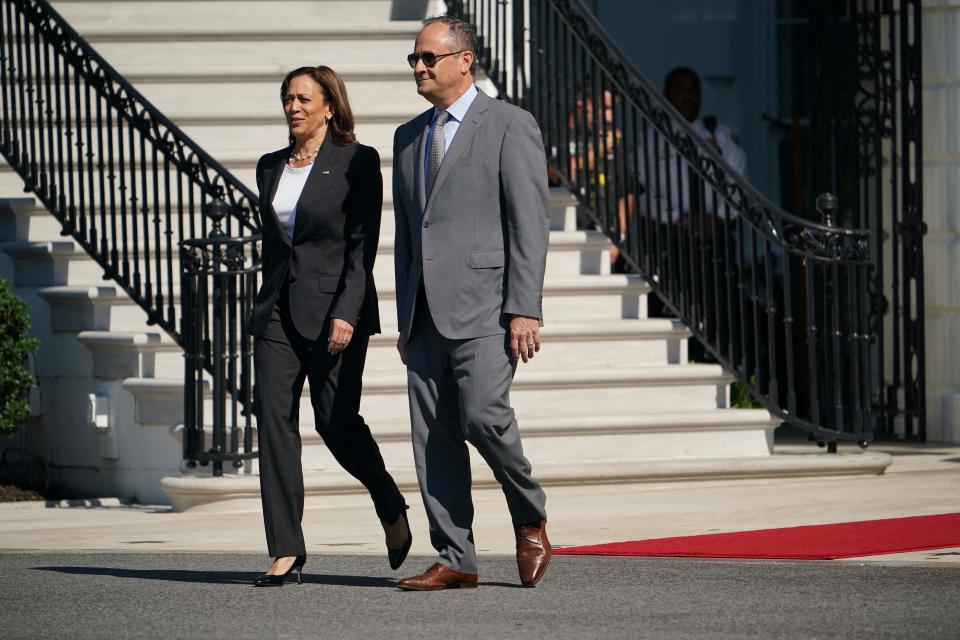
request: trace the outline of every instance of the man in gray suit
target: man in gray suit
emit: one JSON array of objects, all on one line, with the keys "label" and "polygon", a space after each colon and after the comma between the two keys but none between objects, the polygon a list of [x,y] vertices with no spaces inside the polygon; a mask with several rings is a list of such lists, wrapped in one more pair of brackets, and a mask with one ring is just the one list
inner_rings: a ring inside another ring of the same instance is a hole
[{"label": "man in gray suit", "polygon": [[515,528],[519,573],[523,585],[534,587],[546,568],[552,553],[545,529],[545,497],[524,454],[508,393],[518,361],[527,362],[539,350],[542,291],[549,234],[545,156],[539,128],[529,112],[487,96],[474,86],[476,33],[470,24],[446,16],[425,21],[409,59],[420,94],[435,106],[397,129],[394,142],[394,204],[396,216],[395,262],[400,354],[408,369],[408,383],[415,462],[433,543],[440,560],[421,575],[400,580],[399,587],[415,591],[477,586],[477,561],[472,529],[471,479],[467,441],[477,448],[502,486]]}]

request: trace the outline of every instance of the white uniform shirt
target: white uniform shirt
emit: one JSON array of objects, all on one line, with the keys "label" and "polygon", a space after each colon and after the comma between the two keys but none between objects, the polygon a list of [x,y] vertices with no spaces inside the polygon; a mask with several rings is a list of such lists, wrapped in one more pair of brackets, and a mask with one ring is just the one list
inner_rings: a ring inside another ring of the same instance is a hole
[{"label": "white uniform shirt", "polygon": [[[645,154],[642,142],[637,151],[640,183],[647,192],[639,196],[641,208],[646,211],[648,194],[650,199],[648,215],[655,216],[661,210],[664,221],[668,218],[675,220],[690,212],[689,163],[682,158],[679,163],[679,177],[677,155],[672,148],[667,146],[664,138],[660,136],[655,148],[653,129],[649,127]],[[690,124],[696,133],[706,140],[713,136],[725,161],[742,177],[746,178],[747,164],[746,154],[737,142],[732,129],[718,122],[712,136],[704,124],[702,117]],[[729,209],[729,219],[737,217],[737,210],[726,205],[720,194],[715,194],[720,217],[725,219]],[[704,191],[704,213],[714,214],[714,190],[708,187]],[[658,175],[648,175],[645,164],[652,161],[658,168]]]}]

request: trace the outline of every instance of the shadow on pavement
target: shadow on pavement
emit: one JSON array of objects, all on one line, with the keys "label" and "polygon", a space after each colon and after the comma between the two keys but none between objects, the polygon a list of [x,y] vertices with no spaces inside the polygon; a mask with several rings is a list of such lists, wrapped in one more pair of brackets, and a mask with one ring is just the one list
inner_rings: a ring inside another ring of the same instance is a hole
[{"label": "shadow on pavement", "polygon": [[[148,569],[132,569],[107,567],[57,566],[34,567],[35,570],[78,575],[91,575],[190,583],[252,585],[253,580],[260,574],[255,572]],[[304,583],[334,586],[396,588],[396,580],[370,576],[334,575],[309,573],[304,572]],[[295,577],[290,577],[287,584],[295,584]]]}]

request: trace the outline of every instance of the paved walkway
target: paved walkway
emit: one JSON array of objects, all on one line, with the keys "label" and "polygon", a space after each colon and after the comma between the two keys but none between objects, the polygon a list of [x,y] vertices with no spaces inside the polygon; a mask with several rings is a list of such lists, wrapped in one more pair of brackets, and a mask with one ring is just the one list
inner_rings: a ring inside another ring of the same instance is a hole
[{"label": "paved walkway", "polygon": [[[394,638],[399,639],[466,638],[572,639],[623,638],[685,639],[690,638],[955,638],[960,624],[960,598],[956,571],[945,568],[818,562],[759,562],[665,559],[559,557],[537,589],[518,589],[514,559],[499,555],[484,557],[480,589],[434,593],[397,592],[385,560],[380,557],[333,555],[308,560],[304,586],[289,584],[279,589],[255,589],[248,583],[262,568],[262,558],[249,554],[49,554],[0,554],[0,621],[5,639],[66,637],[80,639],[192,638],[233,640],[249,638]],[[430,558],[409,558],[410,567],[425,566]]]},{"label": "paved walkway", "polygon": [[[259,511],[173,513],[168,507],[126,506],[107,499],[101,506],[52,508],[41,503],[0,505],[0,623],[4,638],[180,638],[387,637],[396,638],[473,637],[496,638],[873,638],[896,637],[955,638],[960,619],[960,548],[835,561],[784,562],[693,559],[558,557],[538,589],[517,589],[511,526],[499,491],[476,491],[476,537],[481,554],[481,589],[420,595],[397,592],[394,580],[427,567],[433,560],[419,495],[408,495],[415,539],[414,554],[400,572],[390,572],[383,557],[382,534],[366,495],[324,496],[311,501],[304,522],[308,545],[307,584],[270,590],[252,589],[249,582],[267,566]],[[884,476],[602,486],[553,487],[548,492],[551,538],[557,546],[960,511],[960,447],[876,446],[894,455],[894,464]],[[809,447],[780,447],[795,452]]]}]

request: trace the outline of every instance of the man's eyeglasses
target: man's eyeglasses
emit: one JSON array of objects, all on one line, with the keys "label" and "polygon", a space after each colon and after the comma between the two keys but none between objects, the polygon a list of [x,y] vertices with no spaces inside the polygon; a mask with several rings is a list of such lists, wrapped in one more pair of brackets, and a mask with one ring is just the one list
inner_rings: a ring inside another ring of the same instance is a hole
[{"label": "man's eyeglasses", "polygon": [[463,52],[463,50],[459,51],[448,53],[438,55],[432,52],[412,53],[407,56],[407,62],[411,68],[415,68],[418,61],[422,60],[425,66],[432,69],[440,59],[450,56],[458,54]]}]

